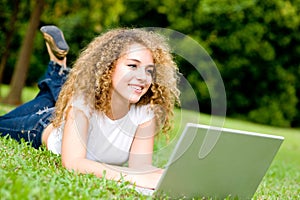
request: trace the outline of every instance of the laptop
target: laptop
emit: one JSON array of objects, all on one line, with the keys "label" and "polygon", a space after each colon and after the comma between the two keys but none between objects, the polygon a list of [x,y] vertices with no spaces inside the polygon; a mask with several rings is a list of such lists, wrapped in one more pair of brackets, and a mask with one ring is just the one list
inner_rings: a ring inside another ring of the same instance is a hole
[{"label": "laptop", "polygon": [[136,190],[146,195],[153,195],[154,191],[156,196],[161,196],[166,195],[172,198],[191,198],[204,197],[216,199],[223,199],[227,197],[242,199],[251,199],[254,194],[272,162],[284,139],[284,137],[230,129],[190,123],[188,123],[185,128],[177,143],[165,168],[165,170],[155,190],[151,190],[137,187]]}]

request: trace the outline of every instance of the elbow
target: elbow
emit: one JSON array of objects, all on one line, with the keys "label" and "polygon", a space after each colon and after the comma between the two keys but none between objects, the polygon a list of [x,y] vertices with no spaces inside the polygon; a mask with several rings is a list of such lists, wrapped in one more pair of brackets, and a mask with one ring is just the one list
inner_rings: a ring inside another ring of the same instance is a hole
[{"label": "elbow", "polygon": [[62,166],[67,169],[70,170],[75,170],[75,171],[77,170],[77,166],[76,164],[77,162],[73,159],[74,160],[62,157]]},{"label": "elbow", "polygon": [[72,164],[69,160],[63,159],[62,160],[62,166],[65,168],[70,170],[71,168],[72,170]]}]

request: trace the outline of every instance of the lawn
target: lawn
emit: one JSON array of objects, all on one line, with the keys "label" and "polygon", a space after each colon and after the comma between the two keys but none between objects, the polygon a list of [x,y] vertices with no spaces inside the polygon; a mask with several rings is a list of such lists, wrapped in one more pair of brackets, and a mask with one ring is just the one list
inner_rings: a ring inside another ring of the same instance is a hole
[{"label": "lawn", "polygon": [[[0,166],[0,199],[125,199],[150,199],[150,198],[139,194],[132,189],[128,189],[128,183],[118,183],[104,179],[99,179],[92,175],[82,175],[67,171],[61,165],[60,157],[52,154],[43,148],[36,150],[23,143],[20,144],[12,140],[0,138],[0,145],[1,149],[0,154],[1,159]],[[224,127],[284,136],[285,140],[280,149],[266,175],[259,186],[255,194],[254,199],[300,199],[300,129],[281,128],[255,124],[250,122],[234,119],[227,118],[224,122]],[[157,136],[155,147],[154,164],[158,166],[163,166],[167,160],[168,156],[183,128],[187,122],[191,122],[209,124],[211,120],[211,116],[190,111],[177,109],[175,115],[174,129],[171,131],[169,141],[163,136]],[[27,101],[33,97],[37,92],[36,88],[26,88],[23,93],[23,100]],[[0,104],[0,116],[14,107]],[[1,95],[7,93],[7,87],[1,87],[2,90]],[[214,120],[222,120],[220,119],[214,117]]]}]

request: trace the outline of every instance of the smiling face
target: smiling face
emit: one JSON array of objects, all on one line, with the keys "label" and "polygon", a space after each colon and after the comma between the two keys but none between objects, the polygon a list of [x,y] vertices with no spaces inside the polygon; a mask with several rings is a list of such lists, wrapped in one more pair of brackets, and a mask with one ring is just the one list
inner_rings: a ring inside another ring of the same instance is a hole
[{"label": "smiling face", "polygon": [[139,44],[132,44],[123,55],[117,60],[114,71],[112,77],[112,83],[113,87],[112,96],[112,103],[116,103],[120,105],[127,105],[137,103],[143,95],[147,92],[151,85],[153,79],[154,67],[154,63],[153,58],[151,53],[148,49],[143,46]]}]

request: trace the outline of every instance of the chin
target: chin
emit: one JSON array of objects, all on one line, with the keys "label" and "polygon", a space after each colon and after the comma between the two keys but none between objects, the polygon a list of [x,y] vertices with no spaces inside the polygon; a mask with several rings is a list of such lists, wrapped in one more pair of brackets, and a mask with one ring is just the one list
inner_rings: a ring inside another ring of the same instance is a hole
[{"label": "chin", "polygon": [[129,99],[129,101],[130,104],[135,104],[139,102],[140,100],[140,98],[133,98]]},{"label": "chin", "polygon": [[135,104],[139,102],[139,100],[129,100],[130,105],[131,104]]}]

